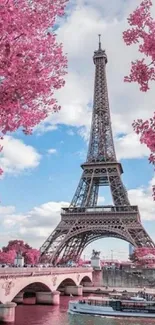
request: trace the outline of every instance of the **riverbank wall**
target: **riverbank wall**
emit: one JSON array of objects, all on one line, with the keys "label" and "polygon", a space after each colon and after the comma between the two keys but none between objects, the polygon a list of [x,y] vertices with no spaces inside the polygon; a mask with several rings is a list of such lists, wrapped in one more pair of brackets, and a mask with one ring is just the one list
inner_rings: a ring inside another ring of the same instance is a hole
[{"label": "riverbank wall", "polygon": [[137,269],[133,270],[109,269],[103,269],[100,271],[94,271],[93,280],[94,287],[95,286],[116,287],[129,288],[142,287],[140,288],[147,287],[155,287],[155,269],[143,269],[139,270]]}]

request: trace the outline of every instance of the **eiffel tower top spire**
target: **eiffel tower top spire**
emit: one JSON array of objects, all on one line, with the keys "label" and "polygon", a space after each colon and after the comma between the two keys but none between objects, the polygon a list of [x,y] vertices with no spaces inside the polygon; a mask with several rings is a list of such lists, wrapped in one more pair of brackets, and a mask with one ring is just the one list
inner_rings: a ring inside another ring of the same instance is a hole
[{"label": "eiffel tower top spire", "polygon": [[101,43],[101,36],[99,33],[99,48],[94,53],[93,59],[95,66],[95,77],[94,92],[93,111],[91,129],[89,145],[88,150],[87,161],[88,163],[93,162],[116,162],[116,157],[114,145],[111,125],[111,121],[109,104],[107,83],[106,76],[106,65],[108,61],[107,56],[105,50],[102,50]]},{"label": "eiffel tower top spire", "polygon": [[105,50],[102,50],[101,41],[101,34],[98,35],[99,39],[99,43],[98,50],[97,49],[94,53],[93,61],[94,59],[94,65],[96,63],[95,59],[104,58],[106,64],[108,62],[107,57]]},{"label": "eiffel tower top spire", "polygon": [[97,35],[99,36],[99,50],[101,50],[101,34]]}]

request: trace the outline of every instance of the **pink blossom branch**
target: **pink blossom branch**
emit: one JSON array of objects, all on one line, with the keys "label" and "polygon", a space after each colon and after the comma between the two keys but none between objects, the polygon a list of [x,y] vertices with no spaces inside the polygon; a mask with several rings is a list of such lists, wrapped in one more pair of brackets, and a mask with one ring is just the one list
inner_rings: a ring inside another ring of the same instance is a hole
[{"label": "pink blossom branch", "polygon": [[[145,92],[149,90],[149,85],[150,81],[155,81],[155,21],[151,15],[152,0],[143,0],[140,5],[129,17],[128,20],[129,25],[133,27],[123,32],[123,38],[126,45],[139,44],[138,48],[139,52],[143,54],[143,58],[131,63],[131,70],[129,75],[124,78],[124,82],[138,82],[141,91]],[[140,142],[146,144],[150,151],[149,162],[155,165],[155,112],[154,116],[148,120],[144,121],[141,119],[133,122],[133,127],[136,133],[140,135]],[[153,197],[155,201],[155,186],[153,186]],[[146,59],[150,58],[150,64],[146,63]]]}]

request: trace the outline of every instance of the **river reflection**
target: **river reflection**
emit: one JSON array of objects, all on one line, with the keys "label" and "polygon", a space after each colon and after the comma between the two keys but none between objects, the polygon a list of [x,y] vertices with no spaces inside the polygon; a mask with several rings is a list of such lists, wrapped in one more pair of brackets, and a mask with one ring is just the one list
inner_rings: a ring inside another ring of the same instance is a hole
[{"label": "river reflection", "polygon": [[[122,319],[99,317],[95,316],[79,315],[67,315],[68,303],[71,297],[61,297],[61,302],[60,306],[54,306],[32,305],[31,303],[35,302],[32,300],[25,300],[26,305],[21,305],[16,308],[16,316],[15,325],[147,325],[155,325],[155,320],[143,319]],[[28,305],[29,302],[31,305]]]}]

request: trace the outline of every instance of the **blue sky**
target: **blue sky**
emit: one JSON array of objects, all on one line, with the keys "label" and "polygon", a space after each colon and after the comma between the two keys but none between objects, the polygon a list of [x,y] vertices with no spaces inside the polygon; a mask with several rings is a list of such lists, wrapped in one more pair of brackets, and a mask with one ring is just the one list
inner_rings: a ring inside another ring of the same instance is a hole
[{"label": "blue sky", "polygon": [[[65,18],[59,21],[57,32],[58,41],[62,41],[64,45],[64,51],[68,56],[68,72],[65,88],[55,94],[62,108],[58,114],[52,114],[45,123],[43,123],[37,128],[32,136],[25,136],[20,132],[6,136],[3,142],[4,148],[0,158],[0,164],[6,173],[0,183],[1,202],[0,211],[0,246],[5,245],[9,239],[21,238],[38,248],[60,220],[60,210],[61,206],[69,204],[75,191],[81,175],[80,164],[85,161],[90,124],[93,93],[94,69],[92,58],[93,52],[97,47],[97,34],[102,33],[102,45],[106,50],[108,57],[107,74],[112,121],[117,157],[121,161],[124,170],[123,181],[128,190],[129,196],[132,204],[138,204],[141,212],[142,223],[155,241],[155,206],[151,196],[151,185],[153,181],[153,168],[147,163],[148,150],[144,145],[140,145],[137,137],[133,132],[131,124],[133,120],[139,117],[146,118],[150,116],[154,110],[154,98],[153,89],[146,94],[140,93],[136,85],[127,84],[123,83],[123,76],[128,73],[131,60],[137,57],[137,47],[127,48],[122,41],[122,31],[127,27],[126,18],[135,5],[135,1],[128,1],[118,0],[117,4],[113,1],[101,0],[95,1],[71,0]],[[86,248],[85,256],[89,257],[93,248],[102,251],[101,256],[111,256],[112,249],[114,257],[121,259],[127,258],[128,252],[128,244],[122,241],[113,239],[105,239],[95,242]],[[107,192],[102,191],[100,195],[108,204],[111,199]]]}]

